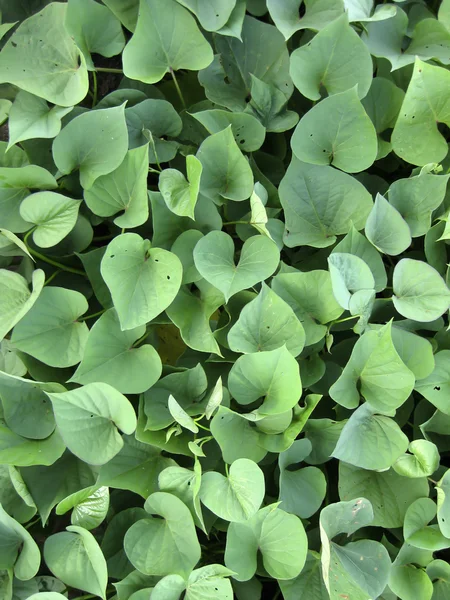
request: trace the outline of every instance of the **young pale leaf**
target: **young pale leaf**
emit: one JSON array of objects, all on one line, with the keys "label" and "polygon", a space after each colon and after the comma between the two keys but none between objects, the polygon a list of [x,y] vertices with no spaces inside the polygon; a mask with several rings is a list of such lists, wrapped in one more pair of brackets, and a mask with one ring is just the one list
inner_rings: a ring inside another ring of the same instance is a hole
[{"label": "young pale leaf", "polygon": [[65,28],[74,40],[78,47],[83,53],[89,69],[94,71],[95,69],[90,53],[100,54],[106,57],[111,57],[120,53],[125,45],[125,39],[121,25],[119,21],[109,9],[93,0],[69,0],[66,13]]},{"label": "young pale leaf", "polygon": [[391,469],[381,472],[360,469],[344,463],[339,464],[339,495],[342,501],[350,501],[363,491],[373,506],[374,518],[371,524],[376,527],[395,528],[402,527],[407,509],[415,500],[429,495],[429,486],[426,478],[406,479]]},{"label": "young pale leaf", "polygon": [[89,333],[82,361],[70,381],[82,384],[101,382],[109,384],[122,393],[136,394],[144,392],[157,382],[162,372],[162,367],[160,358],[153,346],[146,344],[137,348],[133,348],[133,344],[145,334],[145,325],[130,330],[122,331],[117,314],[114,309],[108,309],[95,323]]},{"label": "young pale leaf", "polygon": [[334,296],[342,308],[349,309],[353,298],[360,292],[374,290],[375,284],[373,275],[369,267],[362,259],[355,255],[346,253],[334,252],[328,257],[328,262]]},{"label": "young pale leaf", "polygon": [[299,401],[302,391],[302,387],[298,363],[286,348],[282,346],[276,350],[246,354],[238,358],[231,369],[228,380],[228,385],[230,393],[240,405],[248,405],[263,397],[263,403],[257,410],[258,416],[264,416],[280,414],[294,407]]},{"label": "young pale leaf", "polygon": [[157,316],[170,305],[180,288],[182,275],[182,266],[177,256],[165,250],[158,248],[151,248],[150,242],[133,233],[126,233],[116,237],[110,243],[101,262],[101,273],[111,293],[114,305],[117,312],[122,330],[128,330],[144,325]]},{"label": "young pale leaf", "polygon": [[108,575],[106,561],[101,550],[92,534],[83,528],[76,526],[68,526],[66,532],[61,532],[48,537],[44,546],[44,556],[47,566],[55,576],[69,586],[89,592],[106,600],[106,590]]},{"label": "young pale leaf", "polygon": [[330,95],[351,89],[356,85],[359,98],[365,98],[372,82],[372,60],[367,48],[353,28],[349,24],[347,16],[343,15],[325,27],[308,43],[295,50],[291,55],[291,64],[290,71],[294,84],[301,93],[308,98],[315,101],[320,100],[322,86]]},{"label": "young pale leaf", "polygon": [[304,328],[306,336],[305,344],[309,346],[318,342],[325,337],[327,330],[326,324],[338,319],[344,311],[334,298],[330,274],[326,271],[320,270],[314,270],[306,273],[280,273],[272,280],[272,288],[292,309]]},{"label": "young pale leaf", "polygon": [[308,245],[320,248],[326,247],[335,243],[337,235],[348,233],[353,225],[357,229],[362,229],[373,205],[371,196],[361,183],[349,175],[327,166],[317,166],[301,162],[293,157],[279,188],[280,200],[285,213],[286,227],[283,241],[289,247]]},{"label": "young pale leaf", "polygon": [[72,107],[66,107],[54,106],[50,109],[47,103],[44,99],[24,91],[19,91],[9,112],[8,127],[9,125],[9,138],[8,149],[19,142],[35,138],[52,138],[59,134],[61,127],[61,119],[72,110]]},{"label": "young pale leaf", "polygon": [[268,278],[273,274],[279,264],[279,252],[274,242],[263,236],[255,236],[246,240],[242,248],[238,265],[234,265],[234,247],[233,238],[224,232],[215,231],[208,234],[198,241],[194,250],[194,259],[196,268],[203,277],[223,293],[227,302],[236,293]]},{"label": "young pale leaf", "polygon": [[169,395],[168,404],[168,408],[170,413],[175,421],[185,428],[194,433],[198,433],[199,429],[193,420],[180,405],[172,395]]},{"label": "young pale leaf", "polygon": [[210,198],[217,203],[223,203],[224,199],[239,201],[248,199],[251,195],[253,190],[253,174],[248,162],[240,150],[234,138],[231,126],[208,137],[202,144],[197,153],[197,158],[202,165],[203,169],[201,177],[200,192]]},{"label": "young pale leaf", "polygon": [[[386,416],[377,414],[367,402],[356,410],[344,426],[332,456],[351,465],[370,470],[385,470],[392,466],[395,462],[408,449],[408,439],[394,420]],[[378,443],[381,437],[386,441],[382,446]]]},{"label": "young pale leaf", "polygon": [[316,165],[332,165],[349,173],[357,173],[369,168],[376,159],[377,151],[377,139],[375,129],[359,100],[356,86],[346,91],[327,97],[308,111],[300,121],[295,130],[291,140],[292,151],[299,160]]},{"label": "young pale leaf", "polygon": [[368,331],[364,333],[354,346],[351,356],[340,376],[330,389],[330,395],[337,402],[347,408],[357,408],[360,401],[360,393],[374,409],[383,412],[388,412],[401,406],[409,396],[414,386],[415,378],[411,370],[403,363],[394,346],[391,334],[391,324],[387,324],[377,331]]},{"label": "young pale leaf", "polygon": [[106,217],[114,215],[120,211],[124,211],[113,220],[117,226],[123,228],[132,228],[142,225],[148,220],[148,206],[147,183],[148,169],[148,144],[128,151],[122,163],[112,172],[98,177],[90,189],[84,192],[84,198],[87,205],[95,215]]},{"label": "young pale leaf", "polygon": [[32,537],[25,528],[20,525],[16,520],[9,516],[0,504],[0,525],[2,532],[2,538],[0,548],[0,563],[2,569],[14,569],[14,574],[16,578],[22,581],[26,581],[32,578],[37,574],[39,567],[41,558],[39,549]]},{"label": "young pale leaf", "polygon": [[252,578],[256,571],[257,565],[257,551],[261,552],[264,567],[271,577],[282,580],[295,578],[300,572],[305,564],[307,552],[307,538],[302,524],[299,518],[285,512],[272,505],[261,509],[247,521],[238,523],[231,523],[228,528],[225,555],[225,565],[236,573],[233,577],[239,581],[247,581]]},{"label": "young pale leaf", "polygon": [[393,288],[394,294],[392,298],[396,310],[404,317],[415,321],[430,322],[442,315],[450,307],[450,291],[442,278],[434,268],[422,261],[405,258],[396,263],[393,276]]},{"label": "young pale leaf", "polygon": [[250,353],[274,350],[284,345],[293,356],[297,356],[303,349],[305,342],[305,332],[301,323],[290,306],[263,282],[260,294],[243,308],[237,321],[230,330],[227,337],[231,351],[243,353]]},{"label": "young pale leaf", "polygon": [[53,142],[53,158],[58,169],[64,174],[69,174],[77,168],[80,172],[80,182],[84,189],[90,189],[97,178],[112,172],[119,167],[126,155],[128,148],[128,138],[124,113],[125,106],[120,106],[86,112],[78,116],[69,122],[58,135]]},{"label": "young pale leaf", "polygon": [[136,428],[136,418],[133,407],[127,399],[115,389],[106,383],[91,383],[80,388],[60,393],[47,393],[52,403],[58,430],[71,452],[86,462],[93,465],[101,465],[106,463],[114,457],[123,447],[123,441],[116,428],[120,428],[126,434],[132,434]]},{"label": "young pale leaf", "polygon": [[134,35],[128,43],[123,53],[124,72],[127,77],[147,83],[154,83],[160,81],[166,73],[176,71],[180,69],[199,70],[208,66],[213,61],[213,55],[211,47],[201,33],[194,19],[187,10],[174,0],[141,0],[138,19]]},{"label": "young pale leaf", "polygon": [[[280,454],[278,461],[280,470],[279,487],[280,491],[279,498],[281,502],[280,508],[305,519],[309,518],[318,511],[325,497],[326,491],[326,480],[324,474],[317,467],[309,467],[298,469],[298,464],[303,461],[312,449],[311,442],[305,439],[294,441],[291,447]],[[294,471],[293,466],[297,467]]]},{"label": "young pale leaf", "polygon": [[32,280],[33,289],[30,293],[27,282],[22,276],[17,273],[4,269],[0,269],[0,278],[2,293],[0,297],[0,339],[3,339],[6,335],[27,313],[33,306],[40,294],[43,288],[45,279],[45,273],[40,269],[33,271]]},{"label": "young pale leaf", "polygon": [[400,475],[411,478],[424,477],[429,477],[436,471],[439,465],[440,459],[438,448],[431,442],[423,439],[419,439],[411,442],[408,447],[410,454],[406,454],[402,456],[392,465],[394,470]]},{"label": "young pale leaf", "polygon": [[23,200],[20,206],[20,212],[21,216],[24,220],[34,224],[36,227],[33,232],[33,241],[42,248],[46,248],[54,246],[67,236],[74,227],[76,223],[81,202],[53,192],[38,192],[29,196]]},{"label": "young pale leaf", "polygon": [[[444,159],[448,151],[447,142],[438,129],[438,124],[443,123],[450,126],[450,119],[449,115],[450,101],[447,97],[446,92],[450,84],[450,74],[446,69],[428,64],[417,58],[415,63],[414,70],[401,110],[392,135],[392,142],[395,153],[405,160],[415,165],[423,165],[434,162],[439,163]],[[416,142],[420,139],[420,143]]]},{"label": "young pale leaf", "polygon": [[17,86],[21,89],[62,107],[71,107],[83,100],[88,92],[88,73],[83,55],[65,28],[64,24],[67,8],[66,4],[54,2],[48,5],[41,11],[22,22],[4,46],[0,54],[0,80]]},{"label": "young pale leaf", "polygon": [[263,472],[254,462],[248,459],[243,458],[234,461],[231,465],[228,477],[216,472],[208,472],[203,475],[200,493],[200,499],[205,506],[220,518],[233,522],[239,522],[246,521],[256,514],[264,498],[265,488]]},{"label": "young pale leaf", "polygon": [[194,210],[198,197],[203,166],[201,162],[193,155],[187,155],[186,161],[187,180],[181,172],[175,169],[166,169],[160,174],[159,181],[159,188],[164,199],[169,209],[177,215],[188,217],[195,220]]},{"label": "young pale leaf", "polygon": [[391,204],[381,195],[377,194],[374,206],[367,219],[365,227],[365,232],[368,240],[381,252],[393,256],[395,256],[405,251],[411,245],[411,232],[407,223],[395,207]]},{"label": "young pale leaf", "polygon": [[[132,564],[144,574],[162,575],[177,574],[185,576],[190,572],[200,559],[201,551],[191,514],[185,504],[174,495],[163,492],[158,492],[150,495],[145,504],[145,509],[150,514],[148,518],[141,519],[129,528],[125,536],[124,543],[125,551]],[[157,515],[163,518],[155,518],[150,515]]]},{"label": "young pale leaf", "polygon": [[223,388],[222,379],[223,378],[219,377],[212,391],[205,409],[205,415],[208,420],[211,418],[216,408],[217,408],[221,405],[223,398]]},{"label": "young pale leaf", "polygon": [[450,540],[444,537],[436,525],[428,526],[428,524],[436,518],[437,510],[435,502],[429,498],[420,498],[414,502],[409,506],[405,516],[403,531],[404,538],[407,543],[415,547],[426,550],[437,551],[450,547]]},{"label": "young pale leaf", "polygon": [[82,294],[74,290],[51,286],[44,288],[31,308],[15,327],[11,339],[15,347],[48,365],[55,367],[67,367],[75,365],[82,359],[89,332],[86,323],[76,321],[80,316],[88,310],[88,303]]}]

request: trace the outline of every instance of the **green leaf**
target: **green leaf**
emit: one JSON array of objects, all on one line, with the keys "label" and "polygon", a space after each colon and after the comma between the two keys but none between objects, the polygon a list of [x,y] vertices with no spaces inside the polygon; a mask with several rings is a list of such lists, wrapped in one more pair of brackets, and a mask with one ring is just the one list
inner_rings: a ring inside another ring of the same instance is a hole
[{"label": "green leaf", "polygon": [[349,24],[347,16],[343,15],[322,29],[310,42],[294,51],[291,55],[291,66],[290,71],[294,84],[301,93],[308,98],[315,101],[320,100],[321,96],[321,87],[325,88],[329,95],[349,90],[356,85],[359,98],[364,98],[369,90],[372,80],[372,61],[367,48],[353,28]]},{"label": "green leaf", "polygon": [[[408,448],[408,439],[394,420],[386,416],[377,414],[369,404],[365,403],[356,410],[344,426],[332,456],[344,462],[363,469],[380,471],[390,468]],[[380,438],[385,440],[381,448],[379,442]]]},{"label": "green leaf", "polygon": [[[368,596],[377,597],[382,593],[387,584],[391,564],[388,552],[381,543],[370,540],[362,540],[341,546],[331,540],[340,532],[350,535],[362,527],[371,524],[373,517],[373,510],[370,501],[362,497],[346,502],[332,504],[323,509],[320,516],[320,535],[322,543],[322,552],[321,557],[324,581],[331,599],[335,600],[349,594],[358,600],[362,600]],[[376,577],[372,574],[376,571]]]},{"label": "green leaf", "polygon": [[64,26],[67,6],[62,3],[51,3],[41,11],[22,22],[4,46],[0,54],[0,81],[13,84],[25,91],[36,95],[56,105],[70,107],[82,101],[88,92],[88,75],[84,57]]},{"label": "green leaf", "polygon": [[166,169],[160,174],[159,181],[159,188],[164,199],[169,209],[177,215],[188,217],[195,220],[194,211],[199,192],[203,167],[201,162],[193,155],[187,155],[186,160],[187,181],[183,174],[175,169]]},{"label": "green leaf", "polygon": [[344,13],[344,6],[341,0],[310,0],[304,4],[306,9],[304,16],[300,17],[300,8],[302,4],[302,0],[286,0],[281,4],[275,0],[267,0],[267,7],[273,20],[278,28],[283,34],[286,40],[290,38],[297,30],[306,29],[320,30],[328,24],[332,22]]},{"label": "green leaf", "polygon": [[71,111],[72,107],[66,107],[54,106],[50,109],[47,103],[44,99],[24,91],[19,91],[9,112],[8,124],[9,130],[9,138],[8,149],[19,142],[35,138],[53,138],[61,131],[61,119]]},{"label": "green leaf", "polygon": [[368,241],[364,236],[358,232],[353,225],[348,233],[333,249],[332,254],[336,252],[350,254],[354,255],[362,259],[369,267],[372,273],[374,280],[374,289],[378,292],[385,289],[387,281],[386,271],[381,257],[379,253]]},{"label": "green leaf", "polygon": [[437,508],[435,502],[429,498],[420,498],[411,504],[406,512],[403,530],[405,541],[409,544],[415,547],[426,550],[437,551],[450,547],[450,541],[443,536],[436,525],[428,526],[428,524],[436,518]]},{"label": "green leaf", "polygon": [[[425,63],[417,58],[415,63],[414,70],[401,110],[392,135],[392,142],[395,153],[405,160],[413,164],[422,166],[428,163],[439,162],[446,156],[448,151],[447,142],[438,129],[438,123],[450,123],[448,103],[445,90],[447,90],[450,82],[450,74],[445,69]],[[415,143],[417,139],[421,140],[420,144]]]},{"label": "green leaf", "polygon": [[216,472],[208,472],[203,475],[200,492],[200,498],[203,504],[216,515],[225,520],[233,522],[239,522],[246,521],[256,514],[264,498],[265,488],[263,472],[253,461],[243,458],[232,462],[227,478]]},{"label": "green leaf", "polygon": [[445,349],[435,353],[435,368],[428,376],[416,382],[415,389],[442,412],[446,414],[450,415],[450,404],[449,400],[450,386],[450,368],[449,366],[450,350]]},{"label": "green leaf", "polygon": [[109,9],[91,0],[68,0],[65,27],[74,40],[78,47],[82,51],[89,69],[95,70],[91,56],[92,52],[107,57],[111,57],[120,53],[125,45],[125,39],[120,22]]},{"label": "green leaf", "polygon": [[307,552],[307,538],[302,524],[299,518],[285,512],[272,505],[259,510],[255,515],[245,522],[229,524],[225,554],[225,565],[236,573],[233,577],[239,581],[248,581],[255,574],[257,566],[257,555],[258,549],[262,556],[262,561],[265,569],[271,577],[282,580],[295,578],[300,572],[305,564]]},{"label": "green leaf", "polygon": [[317,553],[308,550],[308,553],[305,565],[299,576],[294,579],[278,581],[285,600],[329,600],[329,596],[324,583],[322,573],[320,557]]},{"label": "green leaf", "polygon": [[195,434],[198,433],[199,429],[192,418],[188,415],[172,395],[169,395],[168,404],[168,409],[174,420],[177,423]]},{"label": "green leaf", "polygon": [[4,508],[0,504],[0,529],[2,533],[0,547],[0,565],[2,569],[14,569],[14,573],[16,578],[22,581],[28,580],[32,578],[36,575],[39,568],[41,558],[39,548],[27,530],[5,512]]},{"label": "green leaf", "polygon": [[326,480],[324,474],[317,467],[307,467],[293,470],[294,466],[303,461],[310,452],[312,447],[309,440],[302,439],[294,442],[290,448],[280,454],[278,461],[280,470],[279,487],[280,491],[279,496],[281,503],[280,507],[287,512],[295,514],[301,518],[306,519],[310,517],[318,511],[325,497],[326,491]]},{"label": "green leaf", "polygon": [[192,229],[182,232],[172,245],[171,250],[181,261],[183,268],[183,275],[182,284],[196,283],[202,279],[195,266],[193,255],[193,252],[196,244],[203,235],[200,231]]},{"label": "green leaf", "polygon": [[174,465],[167,468],[159,474],[158,481],[159,490],[175,495],[188,507],[194,520],[195,525],[199,527],[206,532],[199,495],[201,484],[202,471],[201,466],[197,459],[194,459],[194,471]]},{"label": "green leaf", "polygon": [[121,106],[86,112],[73,119],[62,130],[55,139],[53,143],[53,158],[58,169],[64,174],[69,174],[79,168],[81,185],[86,189],[91,188],[96,179],[117,169],[124,159],[128,148],[128,139],[124,113],[124,105]]},{"label": "green leaf", "polygon": [[[125,536],[124,545],[126,554],[133,565],[145,574],[160,575],[177,574],[185,576],[192,570],[200,558],[201,551],[192,517],[187,507],[176,496],[163,492],[158,492],[150,495],[145,504],[145,509],[149,514],[148,518],[142,519],[130,527]],[[150,515],[157,515],[163,518],[156,518]]]},{"label": "green leaf", "polygon": [[231,464],[236,460],[243,458],[251,459],[256,463],[260,462],[268,452],[262,445],[262,434],[255,428],[250,426],[250,421],[243,416],[221,405],[211,421],[211,432],[215,440],[221,449],[223,461],[226,463]]},{"label": "green leaf", "polygon": [[189,576],[186,587],[186,600],[202,600],[212,596],[218,600],[233,600],[233,590],[230,581],[226,577],[234,574],[233,572],[219,564],[212,564],[200,568],[193,571]]},{"label": "green leaf", "polygon": [[359,100],[356,86],[349,90],[327,97],[308,111],[299,122],[292,137],[291,144],[293,152],[299,160],[316,165],[332,165],[349,173],[357,173],[370,167],[376,159],[377,151],[377,141],[375,129]]},{"label": "green leaf", "polygon": [[114,238],[108,246],[101,263],[101,273],[111,293],[114,305],[117,312],[122,330],[133,329],[147,323],[153,319],[169,306],[175,297],[181,285],[182,269],[181,263],[176,255],[160,248],[151,248],[150,242],[133,233],[125,233]]},{"label": "green leaf", "polygon": [[334,296],[342,308],[351,310],[351,303],[358,295],[358,293],[374,290],[375,284],[373,275],[369,267],[362,259],[355,255],[346,253],[334,252],[328,258],[328,262]]},{"label": "green leaf", "polygon": [[396,264],[393,277],[393,302],[396,309],[401,315],[415,321],[430,322],[442,315],[450,306],[450,291],[442,278],[434,268],[422,261],[404,258]]},{"label": "green leaf", "polygon": [[283,346],[275,350],[242,355],[238,358],[231,369],[228,380],[228,387],[231,395],[240,405],[248,405],[263,397],[263,402],[257,410],[257,414],[261,416],[275,415],[285,412],[296,405],[302,393],[302,388],[298,363],[284,345]]},{"label": "green leaf", "polygon": [[242,248],[238,265],[234,265],[234,245],[231,236],[223,232],[214,231],[208,234],[199,240],[194,249],[194,259],[196,268],[203,277],[223,293],[227,302],[232,295],[265,280],[273,274],[279,264],[279,252],[274,242],[263,236],[254,236],[246,240]]},{"label": "green leaf", "polygon": [[153,346],[146,344],[136,348],[132,347],[145,333],[145,325],[122,332],[117,314],[114,309],[108,309],[95,323],[89,333],[82,361],[70,381],[82,384],[101,382],[111,385],[120,392],[132,394],[141,393],[153,386],[161,375],[162,367],[160,358]]},{"label": "green leaf", "polygon": [[318,342],[325,337],[327,330],[326,324],[338,318],[344,311],[334,298],[330,274],[326,271],[320,270],[314,270],[306,273],[280,273],[273,279],[272,288],[292,309],[304,328],[306,336],[306,345],[309,346]]},{"label": "green leaf", "polygon": [[108,512],[110,499],[109,492],[109,488],[93,486],[72,494],[59,503],[56,509],[56,515],[62,515],[71,510],[71,524],[82,527],[87,530],[91,530],[99,526],[105,519]]},{"label": "green leaf", "polygon": [[166,310],[167,315],[175,325],[179,328],[182,339],[190,348],[203,352],[210,352],[216,354],[221,355],[221,351],[212,331],[210,321],[212,316],[224,303],[224,296],[219,290],[204,280],[196,281],[196,286],[198,289],[198,294],[190,291],[187,287],[183,286],[178,293],[175,299]]},{"label": "green leaf", "polygon": [[414,374],[410,370],[403,362],[397,352],[393,343],[391,333],[391,324],[389,323],[377,331],[366,331],[356,343],[352,351],[351,356],[339,378],[330,388],[330,395],[339,404],[348,408],[358,408],[361,394],[365,399],[377,411],[388,412],[401,406],[409,396],[414,386],[415,380]]},{"label": "green leaf", "polygon": [[248,199],[251,195],[253,190],[253,176],[250,166],[237,145],[231,126],[208,137],[202,144],[197,153],[197,157],[203,168],[200,185],[200,192],[217,203],[223,203],[224,199],[239,201]]},{"label": "green leaf", "polygon": [[402,456],[392,465],[394,470],[400,475],[412,478],[422,477],[424,476],[429,477],[437,470],[440,460],[439,452],[436,446],[432,442],[425,440],[419,439],[411,442],[408,447],[410,454],[406,454]]},{"label": "green leaf", "polygon": [[406,250],[411,244],[411,232],[407,222],[403,218],[399,211],[381,195],[377,194],[374,205],[367,219],[365,227],[365,232],[368,239],[380,252],[393,256],[400,254]]},{"label": "green leaf", "polygon": [[9,429],[2,423],[0,423],[0,460],[2,464],[12,465],[19,467],[26,467],[34,465],[52,465],[64,452],[65,446],[58,432],[55,432],[43,440],[32,440],[18,435]]},{"label": "green leaf", "polygon": [[53,367],[67,367],[77,364],[82,359],[89,332],[86,323],[76,321],[88,308],[88,304],[84,296],[74,290],[56,287],[45,287],[28,312],[15,327],[11,339],[15,347],[24,352]]},{"label": "green leaf", "polygon": [[109,173],[98,177],[90,189],[84,192],[84,198],[87,205],[94,214],[103,217],[107,217],[122,213],[114,219],[114,223],[121,228],[133,228],[143,224],[147,221],[149,212],[148,207],[147,182],[148,170],[148,145],[144,145],[128,151],[123,161],[116,169]]},{"label": "green leaf", "polygon": [[129,31],[134,32],[138,18],[139,4],[139,0],[104,0],[104,3],[113,13]]},{"label": "green leaf", "polygon": [[125,397],[109,385],[104,383],[91,383],[80,388],[65,392],[57,393],[47,393],[52,403],[58,430],[67,446],[73,454],[90,464],[101,465],[112,459],[123,447],[123,441],[116,428],[119,427],[124,433],[129,434],[133,433],[136,427],[136,418],[133,407]]},{"label": "green leaf", "polygon": [[417,380],[425,378],[431,374],[435,367],[435,360],[433,354],[433,348],[428,340],[406,330],[394,326],[391,331],[393,343],[401,359],[414,374]]},{"label": "green leaf", "polygon": [[[266,129],[267,132],[283,132],[293,128],[297,124],[299,117],[297,113],[287,109],[287,105],[288,99],[283,90],[278,89],[275,85],[265,82],[251,74],[251,98],[244,111],[257,118]],[[286,82],[285,88],[290,88],[290,82]],[[243,150],[247,144],[242,144]]]},{"label": "green leaf", "polygon": [[127,45],[123,53],[124,72],[127,77],[147,83],[155,83],[161,80],[166,73],[181,69],[198,70],[207,67],[213,60],[212,49],[199,30],[194,19],[187,10],[174,0],[143,0],[140,5],[139,13],[136,28],[133,36]]},{"label": "green leaf", "polygon": [[20,274],[4,269],[0,269],[0,275],[1,287],[3,291],[0,302],[0,340],[27,314],[38,298],[44,286],[45,274],[40,268],[33,272],[32,281],[33,290],[30,293],[27,282]]},{"label": "green leaf", "polygon": [[187,8],[196,15],[202,27],[208,31],[216,31],[224,26],[230,17],[237,0],[177,0],[179,3]]},{"label": "green leaf", "polygon": [[36,227],[33,232],[33,241],[39,246],[43,248],[54,246],[67,236],[74,227],[77,220],[80,205],[80,201],[74,200],[60,194],[52,192],[39,192],[29,196],[22,201],[20,208],[21,217],[26,221],[33,223]]},{"label": "green leaf", "polygon": [[339,495],[342,501],[350,500],[363,492],[373,507],[374,519],[371,525],[380,527],[391,528],[402,527],[407,509],[416,499],[429,496],[429,486],[426,478],[406,479],[391,469],[383,472],[370,471],[351,466],[340,462],[339,469]]},{"label": "green leaf", "polygon": [[67,532],[61,532],[48,537],[44,546],[44,556],[46,564],[53,574],[68,586],[83,590],[106,599],[106,589],[108,576],[105,558],[93,535],[83,528],[74,525],[67,527]]},{"label": "green leaf", "polygon": [[201,123],[210,134],[215,134],[225,129],[230,126],[236,143],[239,144],[240,149],[246,152],[254,152],[260,148],[264,142],[266,132],[264,126],[252,115],[241,112],[230,112],[223,110],[213,109],[215,110],[206,110],[192,113],[192,116]]},{"label": "green leaf", "polygon": [[279,188],[280,200],[285,213],[286,227],[283,240],[288,247],[307,245],[320,248],[326,247],[335,243],[337,235],[347,234],[353,225],[356,229],[362,229],[373,205],[371,196],[360,182],[349,175],[327,166],[317,166],[301,162],[293,157]]},{"label": "green leaf", "polygon": [[299,320],[290,306],[263,282],[260,294],[243,308],[237,321],[230,330],[227,338],[231,349],[235,352],[249,353],[273,350],[285,345],[287,349],[293,356],[297,356],[302,351],[305,341],[305,332]]},{"label": "green leaf", "polygon": [[419,595],[425,600],[431,600],[433,593],[433,586],[431,581],[424,570],[411,564],[405,565],[394,565],[389,580],[389,588],[399,597],[406,600],[411,600]]}]

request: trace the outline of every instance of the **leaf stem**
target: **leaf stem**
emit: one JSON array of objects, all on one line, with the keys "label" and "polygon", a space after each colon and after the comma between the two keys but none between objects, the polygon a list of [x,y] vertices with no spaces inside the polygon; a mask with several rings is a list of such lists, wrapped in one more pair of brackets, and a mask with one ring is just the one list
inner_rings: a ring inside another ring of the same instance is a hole
[{"label": "leaf stem", "polygon": [[53,260],[37,251],[33,249],[28,245],[26,241],[32,230],[30,230],[25,236],[23,241],[28,250],[30,254],[43,261],[61,270],[65,271],[82,276],[87,278],[87,274],[83,271],[63,264]]},{"label": "leaf stem", "polygon": [[93,97],[92,108],[96,107],[98,95],[98,91],[97,76],[96,71],[92,71],[93,85]]},{"label": "leaf stem", "polygon": [[178,83],[175,73],[171,67],[169,68],[176,89],[181,102],[184,109],[188,108],[187,107],[181,90]]},{"label": "leaf stem", "polygon": [[224,465],[225,463],[225,468],[226,476],[229,477],[229,467],[228,463],[225,462]]},{"label": "leaf stem", "polygon": [[345,322],[350,320],[359,318],[362,315],[351,315],[351,316],[333,321],[332,324],[333,325],[340,323]]},{"label": "leaf stem", "polygon": [[48,285],[61,271],[61,269],[57,269],[53,274],[49,276],[47,280],[45,280],[44,285]]},{"label": "leaf stem", "polygon": [[121,69],[113,68],[99,67],[95,67],[95,71],[98,72],[112,73],[123,74],[123,70]]},{"label": "leaf stem", "polygon": [[105,308],[97,312],[83,317],[80,317],[76,320],[79,322],[88,320],[94,318],[103,314],[107,309]]},{"label": "leaf stem", "polygon": [[[196,425],[201,429],[206,430],[204,431],[210,432],[210,429],[205,426],[201,425],[198,421],[195,420]],[[202,416],[201,418],[203,418]]]},{"label": "leaf stem", "polygon": [[25,529],[29,530],[31,527],[41,520],[41,518],[40,516],[36,517],[36,518],[25,525]]},{"label": "leaf stem", "polygon": [[131,347],[134,348],[135,348],[141,344],[148,336],[150,333],[150,331],[146,331],[146,333],[134,342]]},{"label": "leaf stem", "polygon": [[234,225],[241,224],[248,225],[252,224],[248,221],[237,220],[239,221],[235,221],[223,222],[223,226],[230,225]]}]

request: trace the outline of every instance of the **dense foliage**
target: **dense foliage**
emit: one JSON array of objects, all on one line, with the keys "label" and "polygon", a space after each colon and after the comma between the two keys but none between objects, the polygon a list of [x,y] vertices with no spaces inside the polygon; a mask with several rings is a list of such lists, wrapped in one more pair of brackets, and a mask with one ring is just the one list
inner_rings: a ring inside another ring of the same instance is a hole
[{"label": "dense foliage", "polygon": [[346,0],[103,0],[1,0],[0,111],[0,404],[0,599],[249,600],[280,598],[287,600],[448,600],[450,596],[450,416],[449,250],[450,2]]}]

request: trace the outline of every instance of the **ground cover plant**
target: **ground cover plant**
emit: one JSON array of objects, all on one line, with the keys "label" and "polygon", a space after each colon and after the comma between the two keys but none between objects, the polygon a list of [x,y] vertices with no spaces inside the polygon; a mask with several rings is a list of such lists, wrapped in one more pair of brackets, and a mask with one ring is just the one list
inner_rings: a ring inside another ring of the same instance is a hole
[{"label": "ground cover plant", "polygon": [[449,249],[450,1],[284,0],[75,0],[1,0],[0,113],[0,600],[212,600],[369,600],[448,600],[450,595],[450,419]]}]

